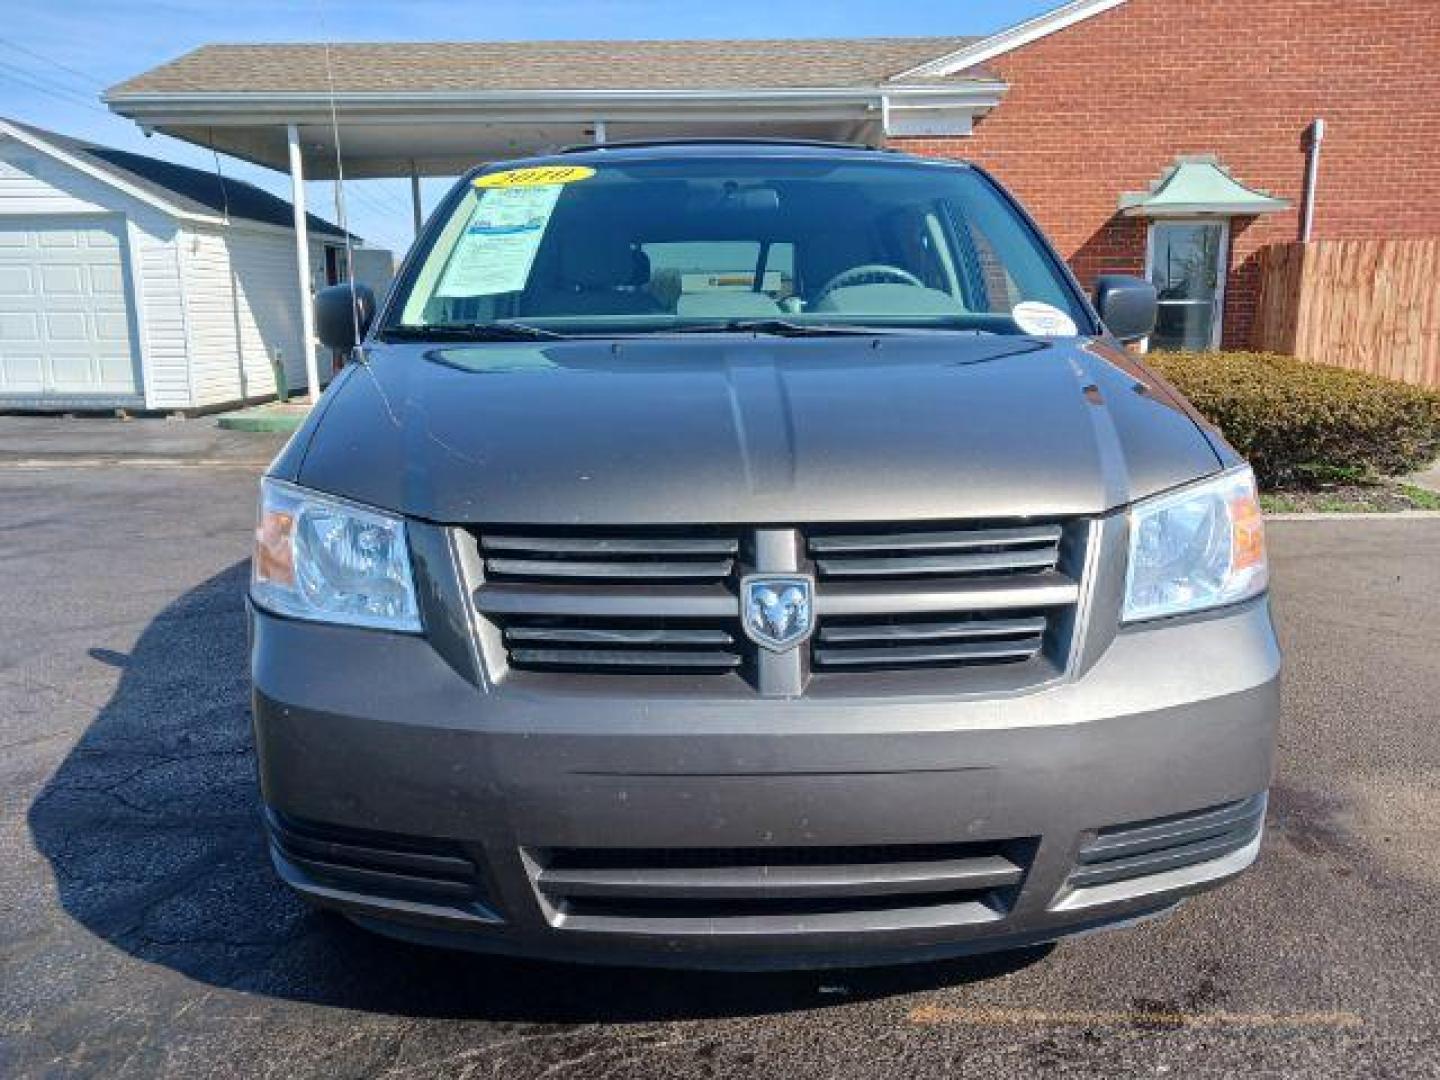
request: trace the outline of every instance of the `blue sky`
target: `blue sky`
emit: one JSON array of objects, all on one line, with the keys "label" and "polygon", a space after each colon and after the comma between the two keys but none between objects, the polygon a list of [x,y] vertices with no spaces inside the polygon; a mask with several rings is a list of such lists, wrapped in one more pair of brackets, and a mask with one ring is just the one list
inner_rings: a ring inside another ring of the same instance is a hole
[{"label": "blue sky", "polygon": [[[722,4],[666,0],[489,0],[468,4],[447,0],[408,0],[386,3],[373,0],[86,0],[10,0],[0,31],[0,113],[70,135],[212,169],[209,153],[163,136],[146,139],[132,123],[109,113],[97,100],[102,89],[205,43],[227,41],[372,40],[481,40],[926,35],[985,34],[1059,5],[1060,0],[840,0],[784,7],[771,0],[728,0]],[[360,181],[349,198],[352,228],[372,243],[403,250],[411,238],[406,181]],[[224,170],[288,197],[288,179],[279,173],[223,158]],[[310,187],[311,208],[332,217],[331,184]],[[445,184],[427,181],[426,199],[436,198]]]}]

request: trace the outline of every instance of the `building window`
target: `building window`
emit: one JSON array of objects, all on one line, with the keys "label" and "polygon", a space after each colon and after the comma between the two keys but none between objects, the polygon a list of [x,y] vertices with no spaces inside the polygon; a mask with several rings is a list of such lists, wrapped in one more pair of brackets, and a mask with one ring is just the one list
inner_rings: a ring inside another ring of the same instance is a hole
[{"label": "building window", "polygon": [[1225,284],[1229,250],[1229,220],[1222,218],[1186,220],[1158,219],[1150,224],[1147,248],[1147,274],[1158,291],[1159,309],[1156,330],[1149,340],[1150,348],[1166,350],[1202,350],[1218,348],[1221,343]]}]

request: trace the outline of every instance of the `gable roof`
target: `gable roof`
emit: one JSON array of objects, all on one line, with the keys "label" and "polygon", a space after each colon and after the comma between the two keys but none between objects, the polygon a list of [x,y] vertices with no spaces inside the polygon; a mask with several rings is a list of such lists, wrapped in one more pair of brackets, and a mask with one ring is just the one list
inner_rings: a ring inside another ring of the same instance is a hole
[{"label": "gable roof", "polygon": [[[32,146],[55,155],[175,216],[211,220],[237,219],[293,230],[293,210],[290,203],[242,180],[229,177],[222,179],[215,173],[89,142],[0,116],[0,133],[10,134]],[[306,215],[311,232],[341,239],[346,234],[333,224],[313,214]]]},{"label": "gable roof", "polygon": [[1030,43],[1120,6],[1126,0],[1072,0],[1062,6],[985,38],[975,39],[949,52],[898,73],[893,80],[903,82],[955,79],[963,77],[969,70]]},{"label": "gable roof", "polygon": [[[976,37],[947,36],[846,39],[675,40],[398,43],[343,43],[329,46],[329,65],[336,93],[385,92],[692,89],[703,90],[847,88],[880,86],[905,70],[980,42]],[[105,100],[152,93],[328,92],[331,87],[324,44],[208,44],[109,89]],[[954,82],[981,81],[989,75],[969,71],[954,75]]]}]

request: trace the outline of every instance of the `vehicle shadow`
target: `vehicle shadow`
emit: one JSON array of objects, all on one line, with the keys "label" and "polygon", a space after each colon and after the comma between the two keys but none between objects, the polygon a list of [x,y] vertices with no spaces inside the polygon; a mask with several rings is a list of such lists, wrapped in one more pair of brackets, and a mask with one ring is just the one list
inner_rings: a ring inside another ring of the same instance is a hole
[{"label": "vehicle shadow", "polygon": [[28,821],[36,847],[49,860],[64,908],[81,925],[114,947],[208,985],[332,1006],[408,1016],[556,1022],[617,1022],[759,1014],[953,986],[1014,971],[1045,956],[1044,947],[999,956],[876,969],[768,974],[740,974],[588,967],[524,961],[431,949],[379,937],[302,905],[273,876],[259,826],[259,803],[250,730],[243,596],[249,564],[238,563],[171,603],[151,621],[128,656],[96,648],[90,655],[123,670],[116,691],[29,808]]}]

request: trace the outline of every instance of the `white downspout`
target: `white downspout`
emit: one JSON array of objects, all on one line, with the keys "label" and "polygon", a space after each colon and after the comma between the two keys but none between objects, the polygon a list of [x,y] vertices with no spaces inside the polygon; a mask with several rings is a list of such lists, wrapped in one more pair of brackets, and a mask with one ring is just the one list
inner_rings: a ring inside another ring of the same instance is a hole
[{"label": "white downspout", "polygon": [[308,400],[314,405],[320,395],[320,380],[315,344],[315,330],[308,237],[308,229],[303,162],[297,124],[289,123],[287,129],[290,174],[292,183],[292,202],[301,313],[302,345],[305,364]]},{"label": "white downspout", "polygon": [[1309,128],[1308,147],[1304,188],[1301,233],[1301,242],[1310,242],[1313,235],[1316,196],[1321,148],[1325,132],[1325,120],[1317,118]]}]

